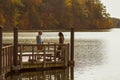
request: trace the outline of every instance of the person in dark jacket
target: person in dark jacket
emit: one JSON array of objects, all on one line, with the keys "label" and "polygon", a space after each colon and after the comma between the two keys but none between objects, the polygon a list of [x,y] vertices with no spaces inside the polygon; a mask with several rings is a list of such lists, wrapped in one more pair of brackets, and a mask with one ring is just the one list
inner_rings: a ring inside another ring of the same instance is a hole
[{"label": "person in dark jacket", "polygon": [[64,44],[64,36],[62,32],[59,32],[58,34],[59,38],[59,42],[60,46],[59,44],[57,51],[58,50],[56,54],[56,57],[60,59],[61,59],[61,54],[62,56],[61,51],[62,47],[61,44]]}]

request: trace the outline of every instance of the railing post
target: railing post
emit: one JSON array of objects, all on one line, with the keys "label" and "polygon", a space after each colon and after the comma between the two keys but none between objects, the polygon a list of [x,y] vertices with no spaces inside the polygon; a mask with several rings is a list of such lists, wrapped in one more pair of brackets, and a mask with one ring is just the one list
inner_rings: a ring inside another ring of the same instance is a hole
[{"label": "railing post", "polygon": [[2,27],[0,25],[0,80],[1,80],[2,76]]},{"label": "railing post", "polygon": [[73,65],[74,65],[74,28],[71,28],[71,41],[70,39],[71,45],[71,52],[70,59],[71,57],[70,61],[71,59],[70,64]]}]

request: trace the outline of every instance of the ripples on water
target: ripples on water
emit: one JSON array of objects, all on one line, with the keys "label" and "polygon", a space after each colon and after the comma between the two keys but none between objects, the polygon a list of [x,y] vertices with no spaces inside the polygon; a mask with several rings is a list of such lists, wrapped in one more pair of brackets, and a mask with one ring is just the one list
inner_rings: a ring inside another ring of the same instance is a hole
[{"label": "ripples on water", "polygon": [[75,54],[76,68],[82,67],[80,68],[84,67],[85,68],[87,66],[98,65],[102,63],[103,59],[103,54],[104,56],[103,52],[103,48],[104,46],[102,41],[96,40],[80,40],[76,42],[74,43],[76,43],[75,48]]},{"label": "ripples on water", "polygon": [[[74,80],[120,80],[120,76],[119,78],[120,72],[120,52],[120,41],[119,43],[120,39],[118,36],[120,34],[120,30],[118,29],[114,29],[109,32],[76,32],[75,35],[75,61]],[[30,43],[34,44],[36,43],[35,38],[36,40],[35,36],[38,34],[34,32],[35,33],[19,33],[19,43]],[[45,32],[42,37],[43,37],[44,42],[53,42],[57,43],[58,41],[58,37],[56,32],[53,32],[49,33]],[[12,35],[14,34],[9,34],[5,33],[3,39],[4,37],[3,43],[7,43],[6,42],[12,43],[13,40]],[[70,33],[68,32],[64,32],[65,38],[65,42],[68,43],[70,42]],[[32,80],[30,79],[25,79],[28,80]],[[61,79],[59,80],[63,80],[65,79]],[[55,79],[58,80],[60,79]],[[53,80],[55,80],[54,78]],[[23,35],[25,36],[22,36]]]}]

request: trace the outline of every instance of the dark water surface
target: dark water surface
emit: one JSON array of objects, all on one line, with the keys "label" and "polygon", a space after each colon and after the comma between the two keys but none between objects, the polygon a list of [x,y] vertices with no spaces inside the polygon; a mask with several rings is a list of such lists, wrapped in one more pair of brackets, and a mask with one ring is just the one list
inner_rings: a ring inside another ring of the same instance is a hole
[{"label": "dark water surface", "polygon": [[[7,80],[120,80],[120,58],[120,40],[119,36],[120,32],[120,29],[113,29],[109,31],[111,32],[75,32],[75,47],[74,45],[75,51],[75,62],[74,71],[72,68],[73,73],[70,68],[68,69],[62,70],[58,70],[35,72],[29,72],[11,76],[6,79]],[[22,32],[23,33],[19,33],[19,43],[30,43],[35,44],[35,37],[37,34],[37,32],[30,32],[26,33]],[[42,37],[44,42],[53,42],[58,43],[58,37],[57,32],[43,32],[43,33]],[[3,33],[4,37],[3,43],[12,43],[13,35],[12,33]],[[70,33],[68,32],[64,32],[65,38],[65,43],[69,43],[70,41]],[[73,74],[75,75],[70,75]],[[71,79],[72,78],[74,79]]]}]

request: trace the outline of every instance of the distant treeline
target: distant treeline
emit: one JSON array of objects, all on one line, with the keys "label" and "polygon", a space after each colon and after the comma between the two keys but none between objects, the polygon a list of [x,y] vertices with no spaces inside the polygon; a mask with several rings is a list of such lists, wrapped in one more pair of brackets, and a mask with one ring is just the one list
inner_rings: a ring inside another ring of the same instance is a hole
[{"label": "distant treeline", "polygon": [[113,25],[112,19],[110,18],[108,12],[107,14],[105,6],[99,1],[101,0],[0,0],[0,25],[2,25],[7,30],[12,30],[14,26],[15,27],[17,26],[22,30],[35,30],[42,29],[49,30],[64,29],[66,30],[70,28],[70,27],[74,27],[78,29],[86,29],[111,28]]},{"label": "distant treeline", "polygon": [[120,28],[120,19],[114,18],[112,18],[114,25],[113,23],[113,27],[118,28]]}]

